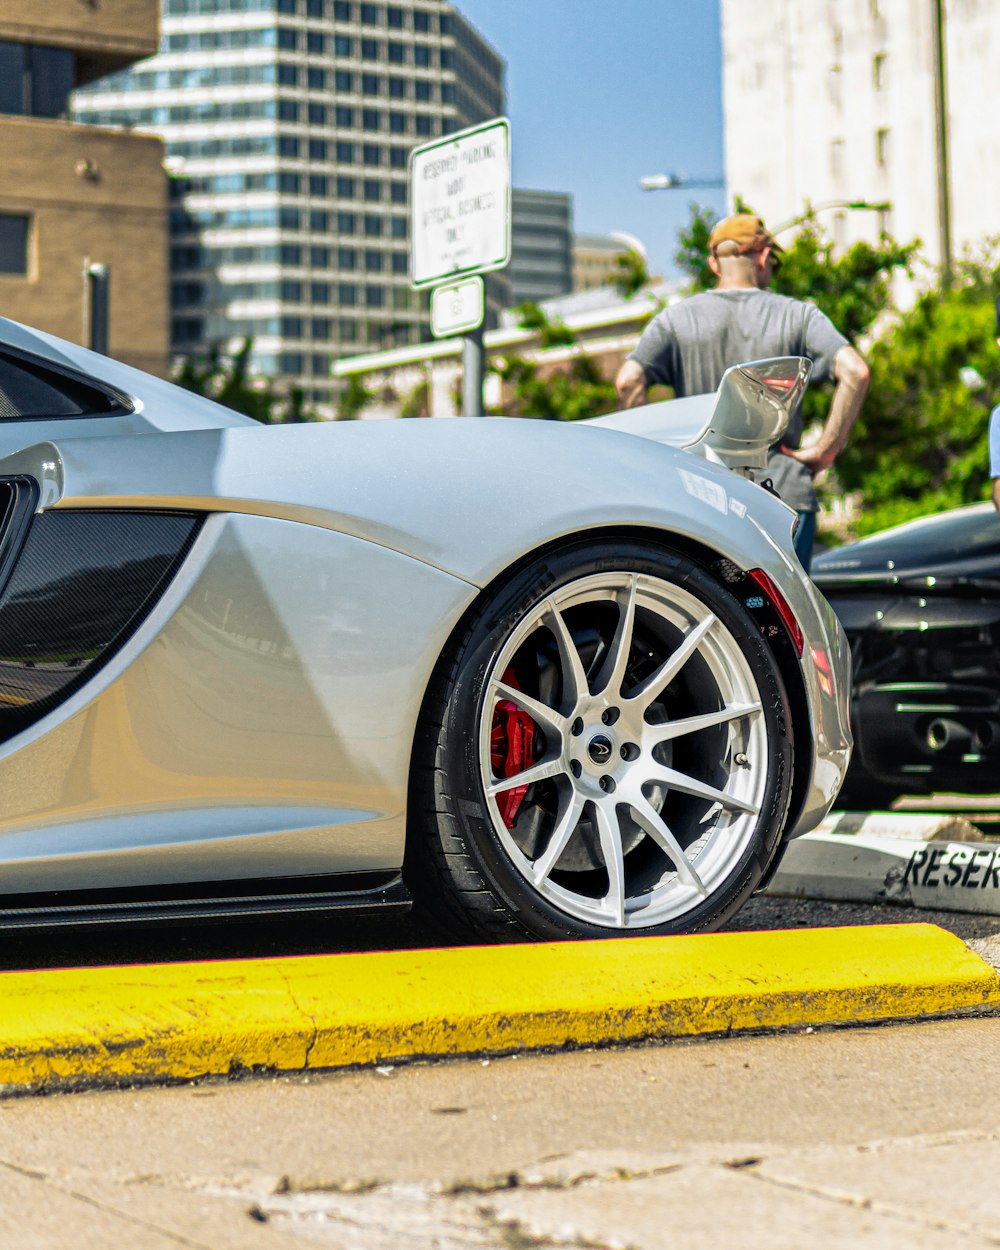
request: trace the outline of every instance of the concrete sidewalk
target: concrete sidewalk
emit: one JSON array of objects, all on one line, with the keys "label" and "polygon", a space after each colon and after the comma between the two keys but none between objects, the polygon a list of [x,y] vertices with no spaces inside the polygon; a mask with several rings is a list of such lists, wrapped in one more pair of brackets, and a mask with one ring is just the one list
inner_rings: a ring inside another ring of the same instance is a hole
[{"label": "concrete sidewalk", "polygon": [[7,1092],[77,1088],[258,1071],[303,1071],[381,1064],[422,1057],[494,1054],[622,1042],[930,1017],[1000,1006],[1000,976],[958,938],[932,925],[882,926],[412,951],[0,973],[0,1083]]}]

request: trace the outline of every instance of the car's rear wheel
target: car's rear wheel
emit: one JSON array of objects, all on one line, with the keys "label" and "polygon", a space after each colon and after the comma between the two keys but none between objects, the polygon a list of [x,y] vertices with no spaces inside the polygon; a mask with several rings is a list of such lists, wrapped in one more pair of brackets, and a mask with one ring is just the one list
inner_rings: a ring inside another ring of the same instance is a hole
[{"label": "car's rear wheel", "polygon": [[536,561],[487,598],[445,658],[425,703],[415,755],[406,874],[417,899],[484,936],[549,938],[683,932],[716,927],[751,893],[777,849],[787,812],[791,774],[791,725],[781,678],[755,624],[727,588],[685,557],[640,542],[578,546]]}]

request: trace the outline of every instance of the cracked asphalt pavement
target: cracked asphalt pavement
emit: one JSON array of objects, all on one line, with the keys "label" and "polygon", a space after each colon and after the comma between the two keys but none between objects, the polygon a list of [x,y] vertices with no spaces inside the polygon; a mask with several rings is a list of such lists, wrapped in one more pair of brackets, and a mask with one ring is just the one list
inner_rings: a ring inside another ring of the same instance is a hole
[{"label": "cracked asphalt pavement", "polygon": [[343,1250],[564,1250],[586,1246],[622,1250],[717,1250],[720,1245],[756,1250],[898,1247],[908,1250],[984,1250],[1000,1241],[1000,1084],[991,1078],[999,1021],[980,1018],[876,1028],[808,1030],[793,1034],[382,1068],[364,1071],[0,1101],[0,1244],[26,1250],[44,1247],[227,1250],[328,1246]]}]

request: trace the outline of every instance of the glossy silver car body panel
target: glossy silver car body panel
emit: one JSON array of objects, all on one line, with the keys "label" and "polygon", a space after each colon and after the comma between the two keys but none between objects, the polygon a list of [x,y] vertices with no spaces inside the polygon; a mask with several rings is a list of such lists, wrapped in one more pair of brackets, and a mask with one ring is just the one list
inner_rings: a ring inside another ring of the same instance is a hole
[{"label": "glossy silver car body panel", "polygon": [[132,394],[146,431],[111,434],[100,417],[102,438],[65,437],[81,421],[11,422],[0,426],[5,443],[33,431],[36,443],[0,461],[0,476],[27,475],[40,483],[43,508],[176,510],[210,514],[176,578],[134,636],[104,669],[59,707],[0,747],[0,893],[398,868],[402,859],[410,753],[420,705],[445,641],[480,591],[514,565],[560,539],[613,532],[684,538],[742,568],[760,568],[780,587],[807,639],[800,669],[812,726],[795,730],[813,747],[805,792],[792,835],[813,828],[836,796],[851,747],[846,708],[849,662],[838,623],[791,553],[792,512],[740,475],[680,450],[613,430],[509,419],[363,422],[270,427],[225,418],[224,409],[63,344],[62,361]]}]

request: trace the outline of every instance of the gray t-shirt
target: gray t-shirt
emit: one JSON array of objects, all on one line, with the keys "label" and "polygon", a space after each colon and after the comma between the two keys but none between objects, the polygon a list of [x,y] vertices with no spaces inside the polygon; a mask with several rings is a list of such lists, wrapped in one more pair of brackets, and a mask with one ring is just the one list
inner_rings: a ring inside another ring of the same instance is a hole
[{"label": "gray t-shirt", "polygon": [[[813,362],[812,378],[820,381],[832,375],[834,358],[847,341],[825,314],[812,304],[757,288],[705,292],[686,299],[661,311],[646,328],[630,358],[642,366],[648,383],[672,386],[678,397],[715,392],[727,367],[746,361],[792,355],[804,356]],[[775,447],[769,458],[767,472],[781,498],[797,511],[816,511],[818,504],[808,469]],[[802,432],[801,411],[794,411],[781,445],[798,448]]]}]

